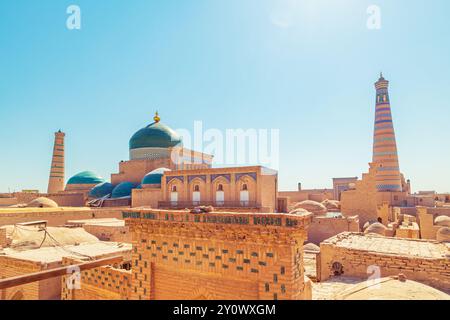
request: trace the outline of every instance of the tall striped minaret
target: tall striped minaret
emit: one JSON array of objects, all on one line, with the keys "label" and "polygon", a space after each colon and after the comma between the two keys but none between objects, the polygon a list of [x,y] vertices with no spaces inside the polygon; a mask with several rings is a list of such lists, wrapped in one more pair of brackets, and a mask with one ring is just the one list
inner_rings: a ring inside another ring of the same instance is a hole
[{"label": "tall striped minaret", "polygon": [[389,81],[385,80],[381,73],[379,80],[375,83],[376,93],[376,106],[374,130],[373,157],[373,163],[376,169],[376,187],[378,192],[395,192],[402,191],[401,177],[399,165],[395,135],[388,91]]},{"label": "tall striped minaret", "polygon": [[65,134],[60,130],[55,133],[55,140],[54,144],[52,160],[50,174],[48,188],[48,193],[56,193],[64,190],[65,171],[65,167],[64,156],[65,155],[64,148],[64,142]]}]

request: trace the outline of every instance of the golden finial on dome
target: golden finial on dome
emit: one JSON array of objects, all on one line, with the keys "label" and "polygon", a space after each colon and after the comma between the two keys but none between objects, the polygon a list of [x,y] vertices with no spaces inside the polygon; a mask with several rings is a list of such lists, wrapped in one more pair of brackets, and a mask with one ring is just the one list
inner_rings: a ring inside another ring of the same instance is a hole
[{"label": "golden finial on dome", "polygon": [[158,123],[160,120],[160,118],[157,111],[156,112],[154,118],[153,118],[156,123]]}]

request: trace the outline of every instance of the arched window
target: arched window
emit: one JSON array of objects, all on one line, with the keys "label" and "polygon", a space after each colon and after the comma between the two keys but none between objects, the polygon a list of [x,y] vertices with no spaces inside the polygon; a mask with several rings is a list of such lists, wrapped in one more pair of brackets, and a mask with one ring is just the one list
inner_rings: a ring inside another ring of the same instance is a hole
[{"label": "arched window", "polygon": [[219,206],[223,206],[224,204],[225,197],[224,196],[223,186],[224,185],[220,184],[217,186],[216,197],[216,205]]},{"label": "arched window", "polygon": [[176,206],[178,201],[178,195],[177,188],[174,184],[174,186],[172,186],[170,196],[170,200],[172,205]]},{"label": "arched window", "polygon": [[247,184],[243,184],[240,193],[240,200],[241,206],[248,206],[249,204],[249,193]]},{"label": "arched window", "polygon": [[192,195],[192,200],[194,205],[199,205],[201,200],[200,190],[200,186],[198,185],[194,185],[194,187]]}]

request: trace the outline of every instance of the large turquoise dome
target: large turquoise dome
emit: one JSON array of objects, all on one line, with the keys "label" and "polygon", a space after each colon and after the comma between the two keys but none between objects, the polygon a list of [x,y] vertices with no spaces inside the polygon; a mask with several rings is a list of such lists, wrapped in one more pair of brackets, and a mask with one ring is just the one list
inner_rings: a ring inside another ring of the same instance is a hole
[{"label": "large turquoise dome", "polygon": [[176,146],[181,145],[182,141],[181,137],[172,129],[159,121],[158,115],[156,115],[154,119],[156,121],[146,127],[141,129],[134,134],[131,138],[129,142],[129,148],[130,150],[142,148],[168,148]]},{"label": "large turquoise dome", "polygon": [[164,172],[172,170],[165,168],[159,168],[152,171],[146,175],[144,177],[142,180],[142,185],[146,185],[161,184],[161,180],[164,174]]},{"label": "large turquoise dome", "polygon": [[97,185],[93,188],[91,190],[89,193],[89,197],[99,199],[97,198],[102,198],[112,193],[114,187],[111,183],[107,182],[104,182]]},{"label": "large turquoise dome", "polygon": [[132,190],[136,188],[135,184],[134,184],[130,182],[123,182],[119,184],[113,189],[111,197],[114,198],[119,198],[131,196]]},{"label": "large turquoise dome", "polygon": [[106,181],[104,179],[93,172],[89,171],[84,171],[75,175],[69,179],[67,183],[68,185],[81,184],[90,184],[95,185]]}]

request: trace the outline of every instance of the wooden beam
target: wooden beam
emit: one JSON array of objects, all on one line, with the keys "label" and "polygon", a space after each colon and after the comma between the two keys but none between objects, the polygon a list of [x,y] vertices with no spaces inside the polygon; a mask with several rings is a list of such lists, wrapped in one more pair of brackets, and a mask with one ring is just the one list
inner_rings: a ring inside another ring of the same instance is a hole
[{"label": "wooden beam", "polygon": [[79,264],[66,266],[44,271],[29,274],[21,275],[13,277],[0,280],[0,290],[13,287],[22,285],[34,282],[48,279],[60,276],[71,274],[70,270],[79,269],[80,271],[87,270],[106,265],[114,264],[115,263],[119,263],[123,261],[123,256],[115,256],[111,257],[105,258],[99,260],[91,261]]}]

